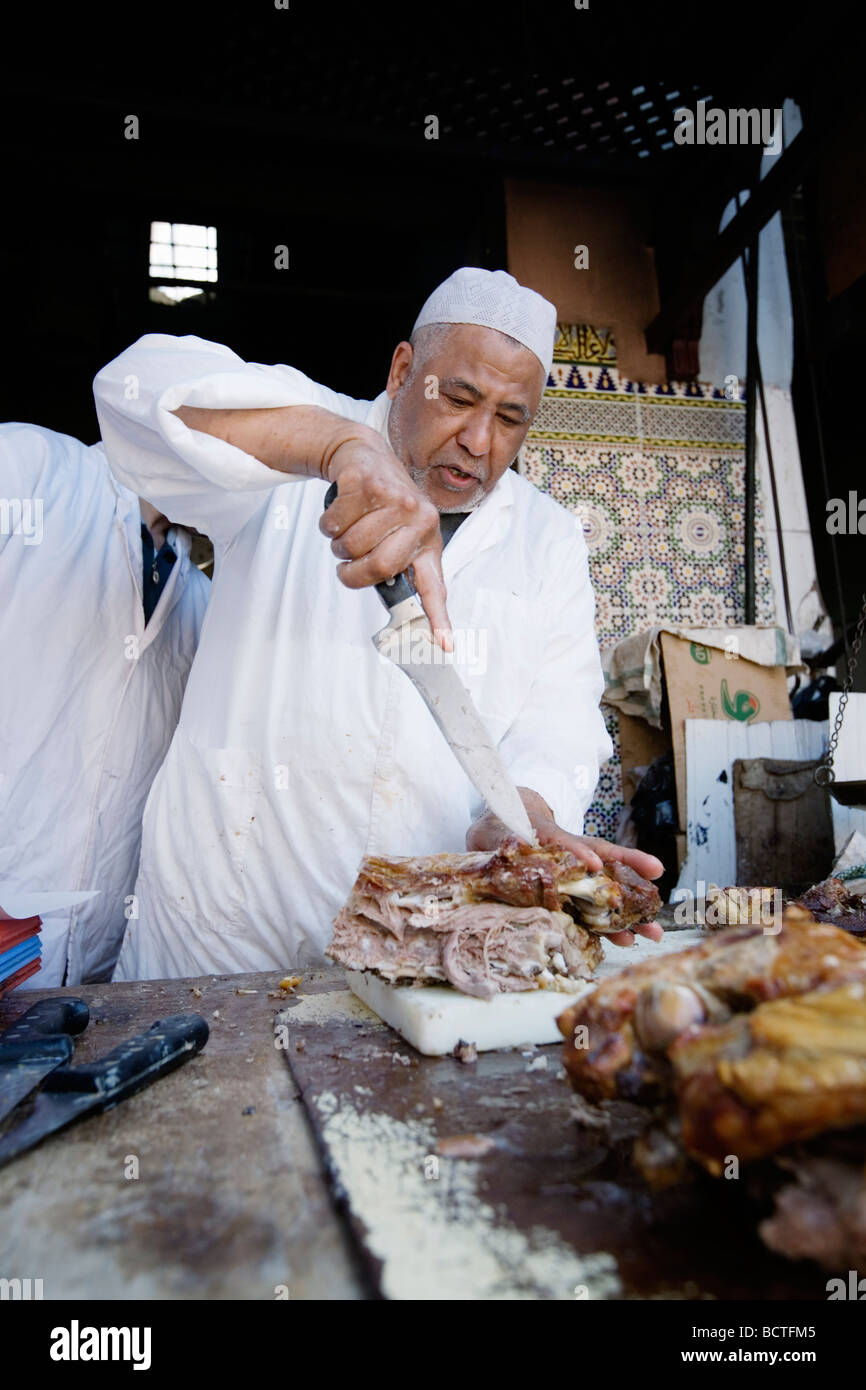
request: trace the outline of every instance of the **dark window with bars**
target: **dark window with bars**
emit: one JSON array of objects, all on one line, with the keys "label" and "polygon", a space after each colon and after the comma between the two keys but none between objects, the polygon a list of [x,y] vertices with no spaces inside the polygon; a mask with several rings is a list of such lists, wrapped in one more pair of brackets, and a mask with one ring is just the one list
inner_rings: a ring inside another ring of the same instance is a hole
[{"label": "dark window with bars", "polygon": [[153,221],[151,225],[149,268],[151,280],[150,298],[159,303],[175,303],[203,293],[201,285],[193,282],[217,282],[217,233],[215,227]]}]

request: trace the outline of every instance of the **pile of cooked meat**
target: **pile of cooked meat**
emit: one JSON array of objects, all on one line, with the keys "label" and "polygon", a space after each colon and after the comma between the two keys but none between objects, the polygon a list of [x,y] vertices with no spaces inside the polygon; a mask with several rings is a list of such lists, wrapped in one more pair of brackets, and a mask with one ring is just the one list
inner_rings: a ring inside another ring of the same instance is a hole
[{"label": "pile of cooked meat", "polygon": [[851,901],[838,880],[827,880],[763,925],[741,924],[709,933],[702,943],[625,969],[592,990],[585,987],[602,958],[601,935],[651,921],[661,906],[655,887],[621,864],[593,873],[564,848],[541,849],[513,843],[493,851],[419,858],[365,858],[346,905],[338,915],[328,955],[351,970],[370,971],[393,984],[447,984],[484,1000],[505,992],[552,989],[580,995],[559,1018],[568,1076],[585,1103],[627,1100],[645,1107],[647,1123],[635,1144],[634,1161],[649,1184],[665,1187],[703,1169],[716,1178],[742,1165],[776,1208],[758,1229],[769,1247],[792,1258],[811,1257],[834,1269],[866,1260],[866,941],[862,936],[863,900]]},{"label": "pile of cooked meat", "polygon": [[349,969],[372,972],[393,984],[450,984],[465,993],[487,1000],[500,993],[544,988],[572,991],[591,976],[603,955],[599,936],[652,920],[661,906],[656,888],[624,865],[608,864],[602,873],[592,873],[571,852],[561,848],[538,849],[515,842],[494,851],[409,858],[367,858],[363,862],[350,897],[336,919],[334,936],[326,954]]},{"label": "pile of cooked meat", "polygon": [[[574,1088],[590,1102],[619,1098],[653,1107],[653,1119],[635,1145],[635,1162],[651,1185],[662,1186],[684,1179],[691,1159],[717,1177],[736,1167],[773,1160],[797,1181],[776,1191],[776,1213],[759,1228],[770,1247],[793,1257],[808,1255],[829,1265],[866,1252],[866,1128],[866,1070],[866,944],[832,924],[813,920],[803,908],[786,911],[778,932],[742,925],[714,934],[698,945],[625,970],[576,1001],[558,1021],[565,1038],[565,1064]],[[827,1149],[845,1132],[854,1161]]]},{"label": "pile of cooked meat", "polygon": [[861,896],[849,892],[840,878],[832,877],[812,886],[796,900],[796,906],[806,909],[816,921],[830,922],[850,932],[866,934],[866,900]]}]

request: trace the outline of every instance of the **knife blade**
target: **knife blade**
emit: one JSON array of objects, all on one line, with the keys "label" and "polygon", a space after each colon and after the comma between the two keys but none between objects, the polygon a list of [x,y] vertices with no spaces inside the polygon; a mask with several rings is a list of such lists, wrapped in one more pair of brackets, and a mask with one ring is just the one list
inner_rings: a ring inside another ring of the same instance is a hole
[{"label": "knife blade", "polygon": [[422,697],[459,763],[490,809],[515,835],[531,844],[535,844],[535,835],[523,801],[501,759],[468,691],[451,663],[451,658],[434,643],[429,623],[417,599],[411,596],[392,607],[390,623],[373,637],[373,643],[380,653],[404,671]]},{"label": "knife blade", "polygon": [[73,1055],[72,1037],[82,1032],[89,1022],[89,1010],[85,1000],[54,998],[38,1001],[0,1035],[0,1122],[57,1067],[67,1064]]},{"label": "knife blade", "polygon": [[[537,843],[524,803],[500,757],[468,691],[452,664],[452,657],[435,644],[430,625],[406,572],[374,586],[390,614],[390,623],[372,638],[378,652],[403,670],[420,693],[455,757],[492,812],[519,838],[533,845]],[[445,514],[440,523],[446,543],[455,528]],[[325,494],[325,510],[336,499],[338,486],[332,483]]]},{"label": "knife blade", "polygon": [[194,1015],[177,1015],[155,1022],[148,1031],[124,1042],[97,1061],[76,1067],[60,1067],[48,1076],[29,1116],[0,1139],[0,1167],[46,1137],[89,1114],[105,1112],[199,1053],[208,1039],[209,1029],[205,1018]]}]

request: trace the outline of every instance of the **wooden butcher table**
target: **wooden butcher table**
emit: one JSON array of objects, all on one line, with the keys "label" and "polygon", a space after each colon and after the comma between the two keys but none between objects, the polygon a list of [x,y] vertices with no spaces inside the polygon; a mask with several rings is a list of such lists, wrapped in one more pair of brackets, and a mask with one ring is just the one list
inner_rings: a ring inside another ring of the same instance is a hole
[{"label": "wooden butcher table", "polygon": [[[95,986],[66,991],[88,1000],[91,1024],[76,1044],[76,1061],[90,1060],[172,1013],[201,1012],[211,1028],[203,1053],[105,1115],[86,1119],[0,1170],[0,1275],[44,1279],[44,1296],[107,1299],[360,1299],[824,1299],[826,1275],[808,1262],[794,1265],[770,1254],[756,1235],[757,1211],[743,1183],[698,1181],[652,1195],[630,1164],[631,1144],[645,1117],[636,1107],[616,1101],[602,1118],[585,1110],[577,1117],[557,1045],[481,1054],[475,1061],[423,1057],[350,994],[341,969],[308,970],[295,993],[279,994],[279,973]],[[18,992],[0,1003],[0,1028],[12,1022],[39,994]]]},{"label": "wooden butcher table", "polygon": [[[143,1299],[273,1299],[279,1286],[287,1286],[290,1299],[358,1299],[369,1295],[348,1234],[333,1206],[321,1162],[283,1052],[273,1044],[280,972],[228,977],[79,986],[74,989],[18,992],[0,1001],[0,1028],[5,1028],[40,997],[68,995],[86,999],[92,1015],[86,1031],[75,1042],[75,1063],[92,1060],[164,1016],[198,1012],[208,1021],[210,1037],[201,1055],[108,1112],[79,1122],[0,1170],[0,1276],[43,1279],[44,1298]],[[138,1158],[139,1178],[127,1177],[129,1155]]]}]

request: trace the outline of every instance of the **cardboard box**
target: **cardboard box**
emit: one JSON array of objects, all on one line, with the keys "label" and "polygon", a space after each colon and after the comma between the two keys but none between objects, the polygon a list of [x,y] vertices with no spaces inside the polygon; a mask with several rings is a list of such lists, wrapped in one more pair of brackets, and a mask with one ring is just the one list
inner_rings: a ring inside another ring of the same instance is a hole
[{"label": "cardboard box", "polygon": [[689,718],[734,720],[743,724],[792,718],[785,667],[765,666],[736,657],[733,653],[705,646],[663,632],[660,637],[674,754],[679,826],[682,831],[686,826],[685,720]]},{"label": "cardboard box", "polygon": [[671,738],[667,731],[656,728],[643,719],[626,713],[620,710],[618,714],[618,724],[621,759],[621,771],[623,800],[628,806],[641,779],[633,774],[636,767],[646,768],[671,748]]}]

